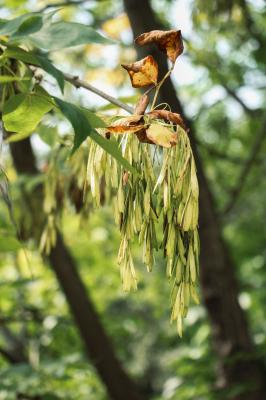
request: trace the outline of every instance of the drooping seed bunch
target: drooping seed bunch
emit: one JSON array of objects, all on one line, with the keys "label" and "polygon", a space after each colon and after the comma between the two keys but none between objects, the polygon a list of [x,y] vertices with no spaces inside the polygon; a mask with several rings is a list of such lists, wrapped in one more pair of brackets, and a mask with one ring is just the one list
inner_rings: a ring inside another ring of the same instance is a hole
[{"label": "drooping seed bunch", "polygon": [[[154,252],[161,248],[167,261],[166,274],[173,284],[172,295],[172,320],[177,320],[178,332],[182,335],[182,318],[186,316],[189,303],[191,298],[198,302],[196,291],[198,272],[199,243],[197,227],[198,223],[198,185],[195,164],[187,133],[182,128],[171,123],[166,124],[164,120],[154,120],[155,124],[165,126],[176,135],[177,141],[174,147],[161,149],[139,141],[136,135],[124,135],[120,141],[124,157],[129,161],[139,174],[131,174],[126,171],[111,157],[102,151],[97,144],[91,141],[89,151],[87,174],[88,182],[94,202],[98,207],[101,202],[101,190],[104,190],[104,198],[112,199],[115,221],[120,228],[121,240],[118,255],[118,262],[120,267],[123,289],[128,291],[137,289],[137,277],[132,256],[131,246],[136,237],[143,248],[143,261],[150,272],[154,263]],[[159,243],[156,232],[163,229],[163,241]]]},{"label": "drooping seed bunch", "polygon": [[[137,276],[132,255],[132,245],[136,238],[143,249],[143,261],[148,271],[152,270],[155,260],[155,252],[161,249],[166,259],[166,274],[172,285],[171,302],[172,307],[171,320],[177,322],[178,334],[182,336],[182,322],[187,313],[191,299],[198,303],[197,286],[199,266],[198,205],[199,191],[195,164],[186,127],[180,115],[155,106],[160,87],[173,70],[176,59],[183,51],[181,32],[172,30],[167,32],[155,31],[145,33],[137,38],[136,42],[141,45],[153,42],[166,54],[172,65],[163,78],[158,83],[158,64],[151,55],[132,64],[123,65],[129,74],[133,87],[143,87],[153,85],[140,99],[135,108],[134,116],[120,118],[99,132],[110,140],[117,141],[124,157],[132,166],[135,174],[125,170],[111,155],[107,153],[91,139],[87,139],[88,147],[82,146],[71,159],[72,173],[65,177],[72,202],[77,210],[87,213],[91,205],[99,206],[105,203],[113,205],[115,221],[120,230],[121,238],[118,254],[123,290],[128,291],[137,289]],[[55,168],[47,176],[45,202],[44,206],[48,219],[43,248],[49,251],[55,240],[53,230],[55,225],[56,205],[52,200],[56,195],[57,179],[54,175]],[[149,100],[148,95],[154,88],[155,92],[150,110],[146,113]],[[87,166],[83,163],[87,157]]]}]

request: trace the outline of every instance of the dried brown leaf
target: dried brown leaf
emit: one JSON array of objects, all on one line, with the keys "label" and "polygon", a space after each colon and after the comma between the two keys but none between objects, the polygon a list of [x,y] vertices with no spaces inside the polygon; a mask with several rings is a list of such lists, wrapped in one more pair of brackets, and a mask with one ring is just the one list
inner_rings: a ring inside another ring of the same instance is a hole
[{"label": "dried brown leaf", "polygon": [[123,68],[125,68],[128,72],[131,80],[132,86],[136,88],[148,86],[152,84],[157,84],[158,76],[158,64],[151,55],[149,55],[143,59],[138,61],[131,64],[121,64]]},{"label": "dried brown leaf", "polygon": [[179,55],[183,53],[183,42],[181,32],[180,30],[176,31],[176,30],[163,31],[159,30],[152,30],[154,31],[147,32],[142,34],[135,39],[136,43],[142,46],[151,43],[155,43],[162,52],[166,53],[168,58],[174,63]]},{"label": "dried brown leaf", "polygon": [[107,130],[112,133],[120,134],[131,133],[135,133],[143,129],[145,127],[142,125],[129,126],[123,125],[118,125],[116,126],[111,126],[107,127]]},{"label": "dried brown leaf", "polygon": [[151,118],[154,119],[163,119],[163,120],[172,122],[177,125],[178,125],[183,129],[186,131],[187,131],[186,125],[185,124],[180,114],[171,112],[166,110],[154,110],[146,114]]},{"label": "dried brown leaf", "polygon": [[106,128],[108,132],[113,133],[121,134],[128,133],[134,133],[139,131],[143,129],[145,127],[144,126],[141,122],[141,121],[143,117],[142,115],[133,115],[128,117],[122,118],[120,118],[114,122],[111,126],[109,126]]}]

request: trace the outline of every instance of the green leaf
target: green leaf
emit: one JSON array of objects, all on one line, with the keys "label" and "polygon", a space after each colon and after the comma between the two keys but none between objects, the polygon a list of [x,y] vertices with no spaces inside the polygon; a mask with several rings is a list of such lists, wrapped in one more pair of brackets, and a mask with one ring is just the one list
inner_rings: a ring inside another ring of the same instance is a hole
[{"label": "green leaf", "polygon": [[51,12],[43,14],[41,13],[26,13],[16,18],[10,20],[4,19],[0,19],[0,35],[5,35],[12,36],[11,40],[13,39],[24,38],[38,31],[42,28],[47,27],[51,24],[51,20],[53,16],[58,10],[56,10]]},{"label": "green leaf", "polygon": [[57,127],[55,126],[48,126],[43,124],[39,124],[37,132],[41,139],[45,143],[49,146],[52,147],[57,142],[58,138],[58,134]]},{"label": "green leaf", "polygon": [[10,20],[0,20],[0,35],[10,35],[15,34],[15,32],[19,31],[20,27],[22,28],[22,33],[24,29],[25,31],[27,36],[27,30],[30,30],[35,28],[36,30],[36,17],[42,18],[40,17],[42,16],[35,14],[31,13],[27,13],[20,16],[14,19]]},{"label": "green leaf", "polygon": [[91,43],[108,44],[114,44],[115,42],[103,36],[96,31],[92,28],[82,24],[71,22],[62,21],[54,23],[49,26],[45,26],[42,30],[35,34],[29,36],[32,43],[36,46],[46,50],[53,50],[65,48],[74,46],[79,45]]},{"label": "green leaf", "polygon": [[15,32],[19,27],[29,16],[30,15],[26,14],[11,20],[3,19],[0,20],[0,35],[9,35]]},{"label": "green leaf", "polygon": [[70,103],[64,101],[58,98],[54,97],[54,99],[58,106],[61,111],[70,122],[72,125],[75,132],[74,145],[72,150],[72,154],[74,153],[85,139],[89,136],[107,152],[111,155],[128,170],[133,173],[137,173],[135,169],[131,165],[122,155],[117,143],[106,139],[97,133],[93,127],[90,123],[87,115],[85,115],[84,110]]},{"label": "green leaf", "polygon": [[18,38],[29,35],[38,31],[42,28],[43,24],[43,21],[41,16],[39,15],[34,15],[32,16],[31,16],[24,21],[22,23],[19,27],[13,35],[12,33],[12,39],[17,38]]},{"label": "green leaf", "polygon": [[42,55],[43,56],[36,56],[40,66],[42,69],[55,78],[60,88],[62,93],[64,92],[64,84],[65,82],[63,73],[59,70],[52,64],[48,58]]},{"label": "green leaf", "polygon": [[7,83],[17,81],[21,81],[30,80],[30,78],[28,77],[11,76],[9,75],[3,75],[1,76],[0,77],[0,83]]},{"label": "green leaf", "polygon": [[63,94],[64,88],[64,76],[62,72],[55,67],[45,55],[37,55],[32,52],[28,52],[18,47],[8,47],[4,53],[5,57],[13,58],[21,61],[27,63],[41,67],[44,71],[53,76],[56,80]]},{"label": "green leaf", "polygon": [[4,125],[6,130],[10,132],[18,132],[18,134],[10,136],[8,140],[9,141],[19,140],[29,135],[37,126],[41,120],[43,116],[53,108],[51,101],[48,96],[43,95],[43,92],[37,90],[34,93],[20,94],[13,96],[4,104],[3,113],[3,119]]},{"label": "green leaf", "polygon": [[102,128],[106,127],[106,125],[104,121],[94,112],[90,111],[83,107],[80,107],[80,110],[84,113],[88,120],[90,124],[93,128]]},{"label": "green leaf", "polygon": [[31,52],[28,52],[18,47],[10,46],[8,46],[3,55],[4,57],[9,58],[13,58],[20,61],[38,66],[40,66],[39,62],[35,54]]}]

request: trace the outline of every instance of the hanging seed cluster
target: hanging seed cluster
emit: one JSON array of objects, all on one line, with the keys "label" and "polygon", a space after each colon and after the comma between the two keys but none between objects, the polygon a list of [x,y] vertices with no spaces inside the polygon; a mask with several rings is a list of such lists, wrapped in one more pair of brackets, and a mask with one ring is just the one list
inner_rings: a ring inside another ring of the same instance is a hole
[{"label": "hanging seed cluster", "polygon": [[[121,238],[118,254],[122,283],[125,291],[136,290],[138,281],[132,254],[132,244],[137,240],[142,247],[143,261],[148,271],[152,271],[157,250],[162,251],[166,260],[166,274],[172,286],[171,297],[171,320],[176,321],[178,333],[182,336],[182,320],[186,317],[191,299],[198,304],[197,285],[199,270],[198,203],[199,191],[195,163],[185,125],[180,115],[164,109],[159,109],[155,106],[160,88],[173,70],[176,59],[183,51],[182,32],[173,30],[164,32],[156,30],[142,34],[135,40],[140,46],[153,43],[165,54],[171,63],[171,68],[158,83],[158,64],[151,55],[134,63],[121,65],[127,70],[133,87],[142,87],[153,85],[140,99],[135,108],[134,116],[119,118],[99,133],[112,140],[116,140],[121,148],[124,157],[138,173],[132,174],[127,171],[111,156],[92,140],[88,139],[89,148],[81,147],[71,159],[71,173],[66,176],[69,198],[77,212],[82,211],[86,216],[92,204],[98,207],[105,203],[113,205],[114,219],[120,230]],[[48,253],[56,241],[56,220],[58,205],[58,179],[55,166],[51,165],[46,178],[44,209],[48,217],[41,241],[41,248]],[[145,113],[149,101],[148,92],[155,90],[150,112]],[[87,168],[84,162],[87,155]]]},{"label": "hanging seed cluster", "polygon": [[[89,151],[87,174],[88,183],[95,205],[100,206],[102,195],[107,201],[112,200],[115,221],[120,230],[121,240],[118,254],[123,290],[128,291],[137,289],[137,277],[132,256],[132,244],[136,238],[143,249],[143,262],[146,266],[148,271],[152,270],[155,259],[155,252],[162,248],[166,261],[166,273],[173,286],[171,299],[172,307],[171,321],[177,321],[178,333],[182,336],[182,319],[186,316],[191,297],[197,304],[198,300],[196,289],[199,270],[198,204],[199,192],[195,164],[187,133],[181,128],[168,123],[168,128],[177,135],[177,142],[174,147],[162,149],[139,141],[135,135],[125,135],[120,142],[124,156],[138,172],[138,175],[128,173],[114,159],[101,149],[98,145],[91,141]],[[156,234],[163,231],[163,239],[159,242]],[[166,125],[164,121],[158,120],[153,123]]]}]

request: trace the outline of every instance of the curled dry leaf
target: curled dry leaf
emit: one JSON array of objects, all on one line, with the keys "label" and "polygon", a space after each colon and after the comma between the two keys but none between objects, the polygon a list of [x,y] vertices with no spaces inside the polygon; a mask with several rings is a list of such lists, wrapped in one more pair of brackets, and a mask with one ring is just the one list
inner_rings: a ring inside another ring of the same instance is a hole
[{"label": "curled dry leaf", "polygon": [[177,141],[177,133],[176,133],[164,126],[160,124],[152,123],[146,131],[147,138],[153,143],[160,146],[164,147],[169,148],[175,145],[176,145]]},{"label": "curled dry leaf", "polygon": [[[154,120],[159,120],[172,123],[177,126],[181,126],[185,130],[186,128],[180,115],[166,110],[154,110],[146,114],[147,118],[143,115],[134,115],[118,119],[110,126],[106,128],[108,133],[117,134],[134,133],[140,142],[154,144],[163,147],[169,148],[177,144],[177,132],[169,127],[169,128],[163,124]],[[140,102],[140,107],[137,105],[136,109],[140,109],[143,101],[145,106],[147,100],[144,98]]]},{"label": "curled dry leaf", "polygon": [[131,133],[135,133],[139,131],[145,127],[142,125],[129,126],[127,125],[118,125],[116,126],[111,126],[107,127],[108,131],[112,133],[120,134]]},{"label": "curled dry leaf", "polygon": [[135,39],[135,42],[141,46],[147,44],[151,43],[155,43],[162,52],[166,53],[171,62],[174,63],[179,55],[183,53],[183,42],[181,32],[180,30],[176,31],[176,30],[163,31],[159,30],[154,30],[149,32],[142,34]]},{"label": "curled dry leaf", "polygon": [[141,120],[143,119],[143,115],[132,115],[132,116],[121,118],[115,121],[112,125],[107,127],[107,132],[119,134],[130,133],[135,133],[143,129],[144,129],[144,125]]},{"label": "curled dry leaf", "polygon": [[180,114],[176,113],[173,113],[167,110],[154,110],[146,114],[153,119],[162,119],[166,121],[166,122],[169,121],[179,126],[186,131],[188,131],[187,130],[186,126]]},{"label": "curled dry leaf", "polygon": [[158,65],[154,58],[150,55],[141,60],[131,64],[121,64],[123,68],[124,68],[128,71],[131,81],[133,87],[138,88],[148,86],[152,84],[157,84],[158,76]]}]

